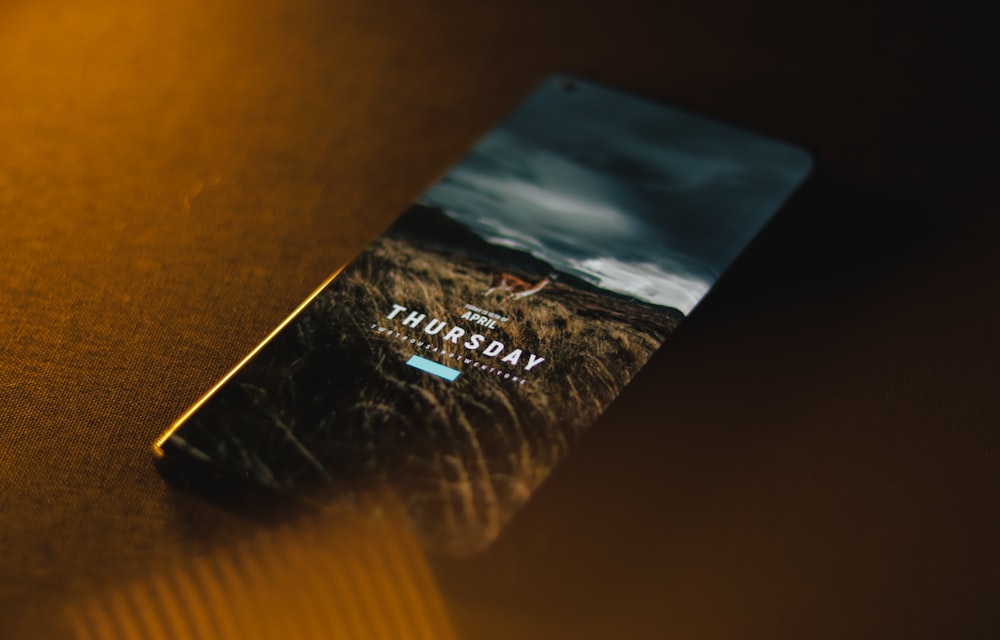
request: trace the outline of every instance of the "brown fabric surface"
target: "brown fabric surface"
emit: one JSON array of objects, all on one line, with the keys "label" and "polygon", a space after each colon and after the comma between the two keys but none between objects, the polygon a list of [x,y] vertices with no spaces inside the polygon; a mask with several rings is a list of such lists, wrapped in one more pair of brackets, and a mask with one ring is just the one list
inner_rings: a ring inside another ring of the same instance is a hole
[{"label": "brown fabric surface", "polygon": [[247,534],[250,521],[165,484],[152,467],[150,442],[335,268],[352,256],[543,77],[562,69],[706,111],[814,147],[826,167],[818,194],[772,227],[549,482],[490,553],[462,564],[438,563],[439,580],[461,637],[835,637],[992,636],[997,630],[1000,424],[997,321],[997,102],[991,98],[994,14],[970,9],[942,17],[920,7],[855,10],[787,2],[677,6],[664,3],[315,1],[195,2],[16,0],[0,5],[0,281],[0,637],[42,637],[67,631],[51,608],[107,585],[132,580]]}]

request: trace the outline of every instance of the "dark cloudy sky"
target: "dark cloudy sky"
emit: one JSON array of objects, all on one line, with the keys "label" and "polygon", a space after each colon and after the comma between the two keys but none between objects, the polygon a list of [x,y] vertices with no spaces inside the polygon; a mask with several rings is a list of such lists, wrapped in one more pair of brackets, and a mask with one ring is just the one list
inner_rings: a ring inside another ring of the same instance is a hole
[{"label": "dark cloudy sky", "polygon": [[527,251],[555,266],[607,289],[688,312],[809,171],[810,159],[800,149],[684,112],[577,81],[573,91],[564,90],[562,79],[553,79],[536,92],[498,128],[481,140],[470,154],[420,200],[424,204],[440,207],[490,242]]}]

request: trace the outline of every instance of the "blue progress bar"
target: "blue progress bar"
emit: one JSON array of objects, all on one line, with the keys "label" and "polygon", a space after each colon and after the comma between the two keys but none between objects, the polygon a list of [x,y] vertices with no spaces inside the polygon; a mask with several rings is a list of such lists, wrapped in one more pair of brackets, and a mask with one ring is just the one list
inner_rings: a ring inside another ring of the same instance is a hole
[{"label": "blue progress bar", "polygon": [[405,363],[410,366],[450,381],[454,380],[460,375],[460,371],[440,364],[436,362],[414,355]]}]

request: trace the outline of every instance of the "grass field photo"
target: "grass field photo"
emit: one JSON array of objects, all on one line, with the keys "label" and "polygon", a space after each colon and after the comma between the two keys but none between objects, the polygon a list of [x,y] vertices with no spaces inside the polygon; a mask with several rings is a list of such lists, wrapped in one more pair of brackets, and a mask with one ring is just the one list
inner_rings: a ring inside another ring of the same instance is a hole
[{"label": "grass field photo", "polygon": [[[395,228],[367,248],[277,339],[202,408],[186,429],[185,444],[277,490],[307,493],[334,502],[364,486],[389,483],[402,497],[427,545],[461,555],[486,546],[580,435],[623,388],[683,316],[677,311],[600,291],[565,275],[532,296],[517,298],[503,291],[487,294],[493,275],[509,266],[512,251],[466,237],[438,211],[415,206]],[[387,318],[395,304],[472,332],[480,330],[489,340],[545,359],[528,373],[515,366],[444,340],[444,330],[429,336],[422,327],[410,328]],[[408,366],[405,361],[415,353],[461,370],[451,382]],[[469,304],[508,319],[491,329],[460,319]],[[541,281],[552,269],[529,256],[520,256],[518,273],[531,281]],[[432,233],[440,246],[417,246],[407,236],[421,229]]]},{"label": "grass field photo", "polygon": [[361,491],[389,487],[402,501],[426,547],[458,556],[484,549],[697,302],[809,170],[809,157],[798,149],[685,112],[576,79],[549,80],[402,215],[165,442],[172,450],[286,495],[329,507],[350,504]]}]

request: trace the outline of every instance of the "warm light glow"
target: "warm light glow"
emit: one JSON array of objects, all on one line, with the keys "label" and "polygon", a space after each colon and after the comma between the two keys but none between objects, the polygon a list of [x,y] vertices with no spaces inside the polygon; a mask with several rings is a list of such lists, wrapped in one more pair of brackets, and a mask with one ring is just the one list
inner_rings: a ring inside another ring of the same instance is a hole
[{"label": "warm light glow", "polygon": [[440,595],[400,505],[390,497],[383,497],[348,515],[328,513],[310,521],[273,530],[262,530],[251,538],[174,569],[71,607],[68,612],[74,636],[80,640],[198,638],[240,639],[348,638],[357,640],[410,638],[447,640],[454,637]]}]

